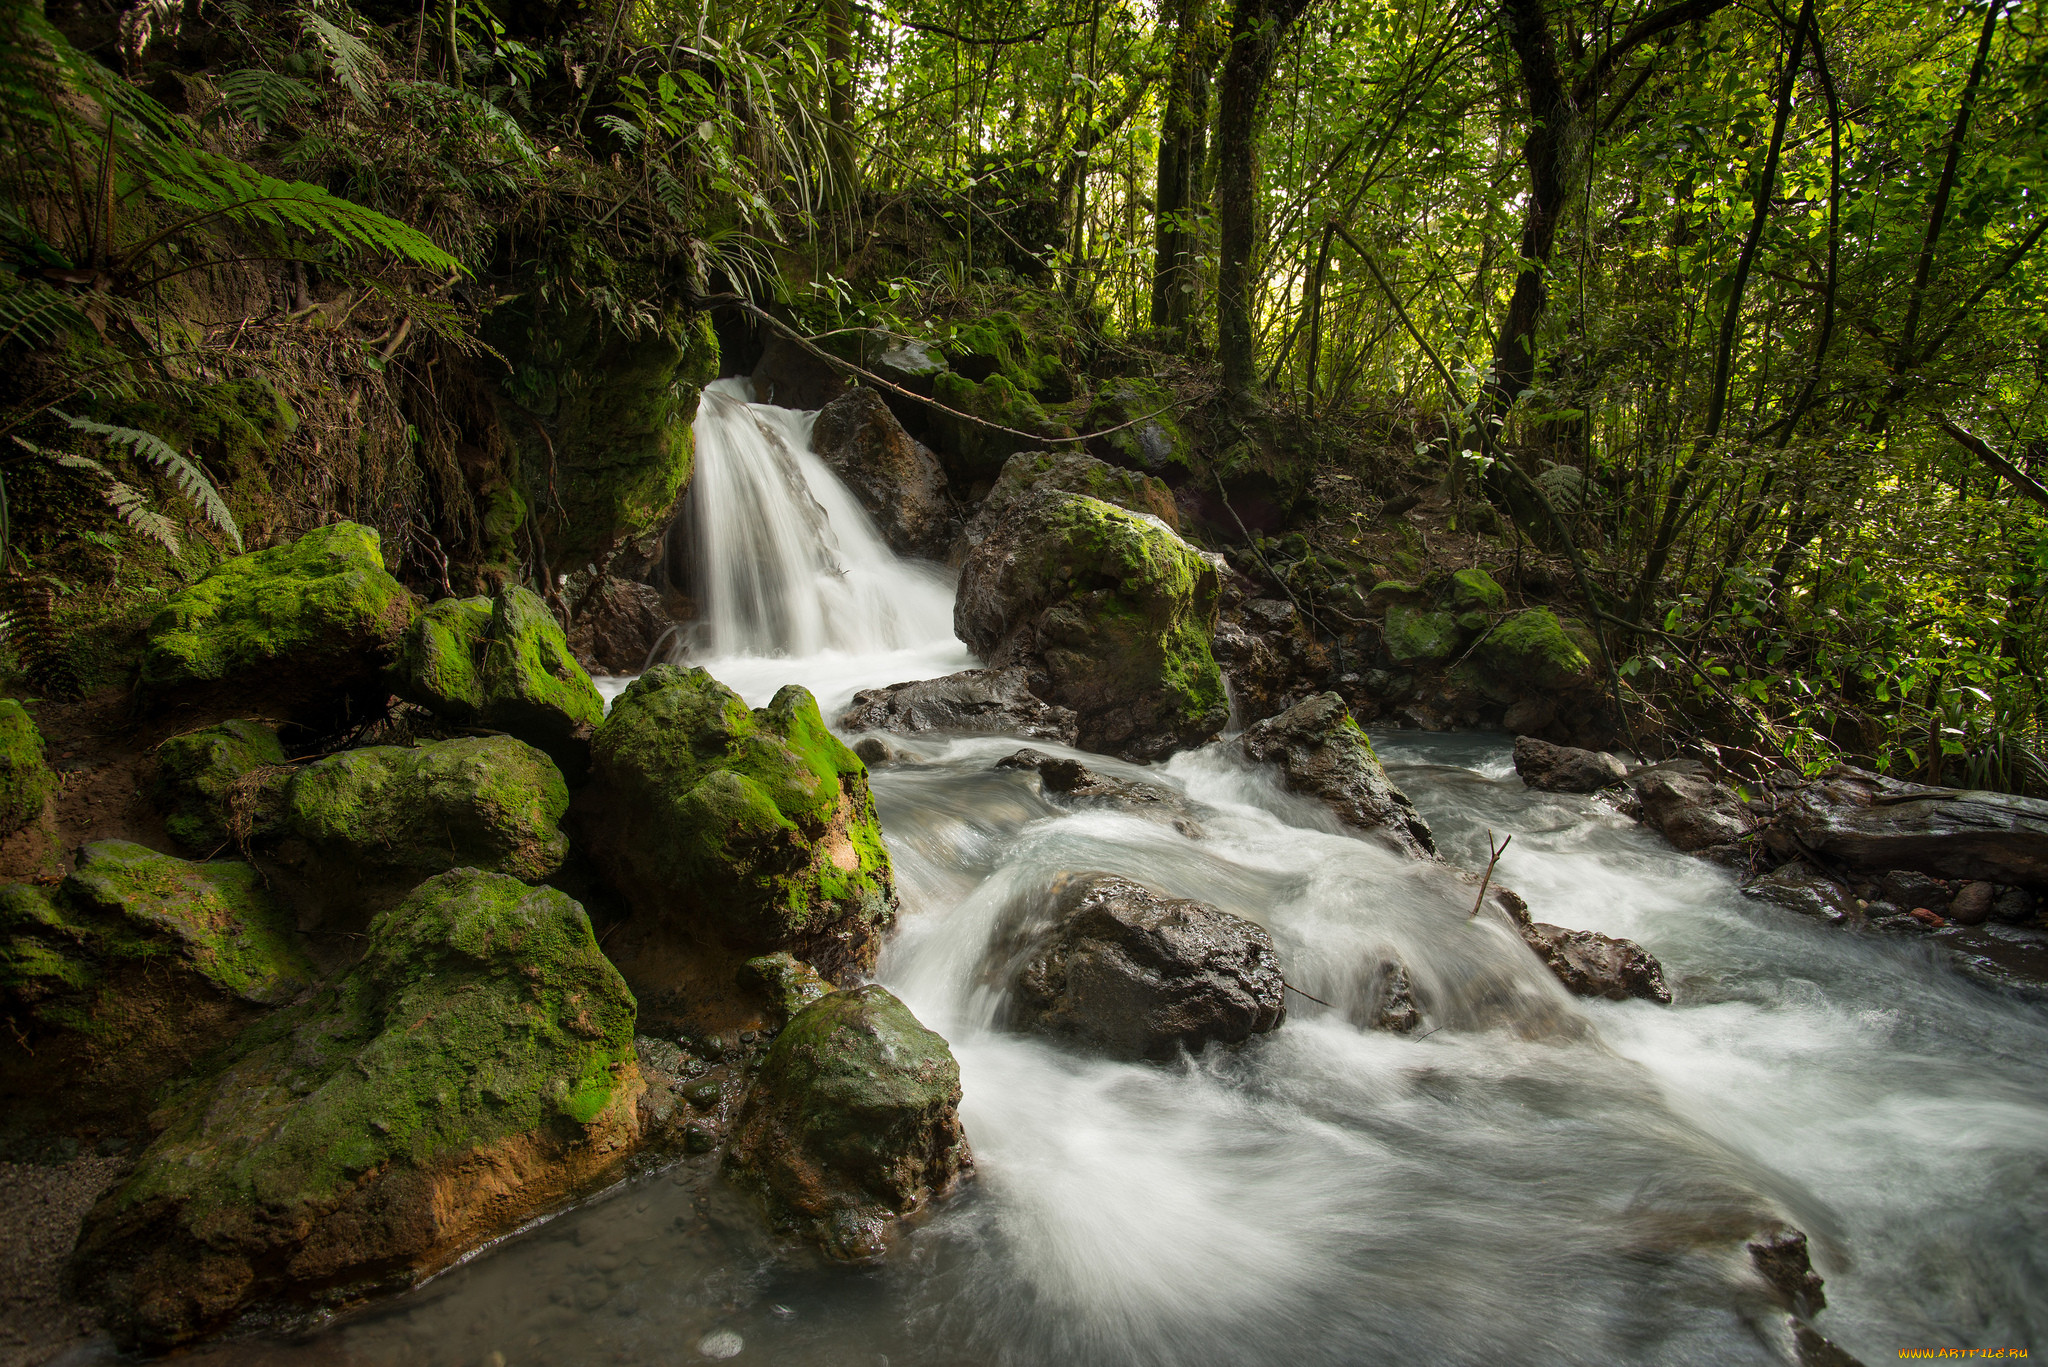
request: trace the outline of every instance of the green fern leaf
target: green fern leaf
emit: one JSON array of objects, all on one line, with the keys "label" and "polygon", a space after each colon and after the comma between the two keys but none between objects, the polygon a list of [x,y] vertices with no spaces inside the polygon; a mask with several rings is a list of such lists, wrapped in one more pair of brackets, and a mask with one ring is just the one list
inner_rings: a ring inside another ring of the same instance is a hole
[{"label": "green fern leaf", "polygon": [[302,9],[298,16],[315,37],[325,52],[337,79],[362,108],[370,110],[377,106],[371,83],[383,77],[383,67],[374,50],[362,39],[308,9]]},{"label": "green fern leaf", "polygon": [[154,434],[138,429],[100,423],[72,416],[53,409],[52,413],[76,430],[100,437],[111,445],[127,450],[148,463],[166,471],[177,486],[240,551],[243,545],[237,523],[215,486],[195,464]]},{"label": "green fern leaf", "polygon": [[309,83],[260,68],[248,68],[230,73],[220,81],[218,90],[229,108],[256,125],[259,131],[266,135],[275,127],[285,122],[297,107],[318,103],[320,99],[319,91]]},{"label": "green fern leaf", "polygon": [[174,555],[182,556],[182,549],[173,523],[167,517],[150,507],[146,495],[125,483],[113,479],[105,492],[106,501],[132,530],[162,545]]}]

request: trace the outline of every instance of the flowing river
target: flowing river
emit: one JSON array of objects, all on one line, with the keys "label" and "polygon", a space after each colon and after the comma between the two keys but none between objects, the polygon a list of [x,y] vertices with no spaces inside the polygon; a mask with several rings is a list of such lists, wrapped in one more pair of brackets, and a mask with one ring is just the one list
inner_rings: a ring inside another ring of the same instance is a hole
[{"label": "flowing river", "polygon": [[[776,1248],[700,1157],[639,1178],[500,1244],[411,1294],[294,1340],[217,1345],[201,1359],[508,1367],[736,1361],[827,1367],[1151,1365],[1786,1363],[1791,1340],[1741,1250],[1760,1218],[1781,1218],[1809,1233],[1829,1301],[1817,1327],[1871,1365],[1909,1349],[2048,1345],[2048,1013],[1975,987],[1914,946],[1837,932],[1740,896],[1729,872],[1679,855],[1597,800],[1528,791],[1511,772],[1508,737],[1385,732],[1374,742],[1455,865],[1484,866],[1488,832],[1515,837],[1495,876],[1527,898],[1537,919],[1634,938],[1663,960],[1675,1004],[1574,1000],[1497,924],[1471,918],[1472,886],[1355,838],[1214,746],[1144,769],[1087,754],[1090,767],[1174,788],[1190,805],[1180,823],[1050,805],[1029,773],[992,768],[1017,740],[891,738],[907,758],[872,774],[904,915],[877,973],[958,1055],[977,1176],[875,1270],[835,1269]],[[689,655],[758,705],[790,680],[810,685],[832,717],[858,687],[944,674],[971,663],[950,630],[950,580],[938,567],[896,560],[808,444],[809,416],[754,404],[729,380],[713,386],[698,419],[696,589],[707,620]],[[1162,1067],[1089,1058],[998,1028],[1003,956],[1059,871],[1109,870],[1260,922],[1271,931],[1293,992],[1281,1030]],[[1391,955],[1434,1005],[1424,1031],[1400,1037],[1353,1024],[1368,967]]]}]

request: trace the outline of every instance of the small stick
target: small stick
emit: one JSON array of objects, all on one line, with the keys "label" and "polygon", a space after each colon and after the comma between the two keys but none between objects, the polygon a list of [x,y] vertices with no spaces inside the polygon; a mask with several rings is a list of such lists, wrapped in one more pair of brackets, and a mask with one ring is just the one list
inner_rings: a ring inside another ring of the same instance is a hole
[{"label": "small stick", "polygon": [[1501,841],[1498,847],[1493,846],[1493,834],[1489,827],[1487,834],[1487,838],[1491,854],[1473,910],[1468,919],[1476,918],[1482,908],[1494,868],[1513,838],[1512,834]]},{"label": "small stick", "polygon": [[1288,983],[1283,978],[1283,986],[1286,990],[1291,991],[1313,1002],[1335,1009],[1333,1005]]}]

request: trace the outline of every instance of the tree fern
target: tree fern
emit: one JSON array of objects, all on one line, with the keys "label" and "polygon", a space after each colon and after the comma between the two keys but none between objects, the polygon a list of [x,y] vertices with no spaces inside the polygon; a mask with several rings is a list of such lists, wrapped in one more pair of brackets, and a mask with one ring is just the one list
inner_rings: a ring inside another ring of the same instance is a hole
[{"label": "tree fern", "polygon": [[216,488],[200,468],[157,436],[139,429],[100,423],[51,410],[54,415],[76,430],[95,436],[166,472],[178,487],[234,545],[238,553],[242,548],[242,540],[236,521]]}]

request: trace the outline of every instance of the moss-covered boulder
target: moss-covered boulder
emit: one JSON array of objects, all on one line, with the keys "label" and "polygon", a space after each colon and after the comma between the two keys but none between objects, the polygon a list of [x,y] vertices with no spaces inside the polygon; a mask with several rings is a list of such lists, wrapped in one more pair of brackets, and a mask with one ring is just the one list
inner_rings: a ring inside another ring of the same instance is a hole
[{"label": "moss-covered boulder", "polygon": [[568,774],[579,779],[588,761],[588,736],[605,712],[602,697],[570,649],[562,629],[545,602],[531,590],[517,585],[502,589],[493,597],[438,600],[420,613],[403,638],[388,677],[393,691],[452,725],[504,731],[546,752]]},{"label": "moss-covered boulder", "polygon": [[1222,676],[1212,651],[1220,579],[1213,563],[1158,519],[1088,496],[1042,487],[1013,502],[966,559],[955,609],[955,629],[964,641],[992,667],[1026,664],[1044,669],[1049,699],[1079,715],[1080,745],[1151,760],[1208,741],[1229,718]]},{"label": "moss-covered boulder", "polygon": [[1119,465],[1174,479],[1186,477],[1193,462],[1193,442],[1178,420],[1178,405],[1173,394],[1158,382],[1137,377],[1113,381],[1098,392],[1085,420],[1088,430],[1103,433],[1090,443],[1096,454]]},{"label": "moss-covered boulder", "polygon": [[275,858],[294,878],[309,906],[330,908],[385,902],[431,875],[458,868],[482,869],[536,882],[555,872],[568,852],[568,840],[559,827],[570,800],[561,772],[545,754],[508,735],[461,738],[414,747],[380,746],[339,752],[298,769],[283,783],[276,822]]},{"label": "moss-covered boulder", "polygon": [[775,1229],[814,1241],[830,1256],[851,1262],[881,1257],[899,1220],[954,1188],[973,1163],[957,1111],[961,1093],[958,1067],[944,1039],[922,1026],[899,1000],[877,984],[823,997],[797,1014],[777,1036],[746,1100],[726,1160],[726,1171],[761,1203]]},{"label": "moss-covered boulder", "polygon": [[385,570],[377,531],[352,523],[339,523],[310,531],[296,541],[228,559],[190,587],[172,596],[150,624],[140,670],[141,695],[152,706],[244,703],[269,715],[324,722],[375,709],[384,699],[378,671],[390,659],[414,612],[412,596]]},{"label": "moss-covered boulder", "polygon": [[1051,438],[1074,436],[1069,426],[1049,415],[1036,398],[1000,373],[977,382],[950,371],[935,376],[934,399],[952,412],[934,411],[931,418],[932,446],[956,489],[965,493],[995,478],[1010,455]]},{"label": "moss-covered boulder", "polygon": [[895,908],[894,879],[861,760],[826,728],[811,693],[793,685],[780,690],[767,708],[749,710],[741,698],[702,670],[660,665],[640,677],[618,698],[593,740],[591,783],[579,802],[579,835],[607,878],[633,907],[635,925],[620,948],[684,940],[761,953],[787,949],[840,981],[871,967]]},{"label": "moss-covered boulder", "polygon": [[1500,622],[1474,649],[1473,662],[1497,694],[1523,695],[1532,692],[1563,692],[1593,686],[1598,675],[1587,650],[1549,608],[1531,608]]},{"label": "moss-covered boulder", "polygon": [[407,1284],[591,1182],[628,1154],[638,1135],[633,996],[599,949],[582,908],[560,892],[469,869],[439,875],[371,924],[365,957],[333,986],[245,1031],[207,1073],[188,1083],[163,1111],[164,1129],[129,1176],[89,1214],[72,1261],[73,1281],[127,1342],[162,1347],[209,1331],[256,1302],[344,1303],[376,1289]]},{"label": "moss-covered boulder", "polygon": [[744,962],[738,974],[739,985],[765,999],[770,1015],[778,1025],[786,1023],[813,1002],[835,990],[816,970],[785,950],[771,955],[758,956]]},{"label": "moss-covered boulder", "polygon": [[168,812],[165,829],[183,847],[201,853],[213,853],[229,842],[239,786],[244,807],[253,805],[253,785],[259,782],[264,771],[284,766],[288,762],[275,728],[254,720],[238,719],[169,738],[158,748],[158,797]]},{"label": "moss-covered boulder", "polygon": [[1506,603],[1505,591],[1486,570],[1478,567],[1470,567],[1453,572],[1445,593],[1446,605],[1455,613],[1499,611]]},{"label": "moss-covered boulder", "polygon": [[49,795],[55,790],[56,781],[46,764],[42,740],[34,722],[20,702],[13,699],[0,699],[0,836],[10,835],[40,818]]},{"label": "moss-covered boulder", "polygon": [[1163,480],[1135,470],[1118,467],[1067,446],[1053,451],[1022,451],[1010,457],[976,513],[976,527],[969,531],[970,542],[979,542],[1014,505],[1035,492],[1058,491],[1085,495],[1133,512],[1155,516],[1176,532],[1180,531],[1179,510],[1171,490]]},{"label": "moss-covered boulder", "polygon": [[[589,302],[557,303],[557,292],[534,286],[487,320],[485,338],[514,364],[501,410],[504,429],[516,444],[528,491],[547,491],[547,507],[541,518],[546,552],[562,567],[581,565],[661,528],[694,469],[693,424],[702,388],[719,374],[720,353],[708,315],[673,306],[629,334]],[[649,300],[666,292],[662,283],[650,278],[603,282],[626,297]]]},{"label": "moss-covered boulder", "polygon": [[189,863],[124,841],[84,845],[74,872],[54,887],[22,882],[0,888],[0,1129],[43,1137],[91,1128],[107,1133],[139,1133],[161,1085],[270,1007],[291,1000],[315,980],[290,914],[247,863]]},{"label": "moss-covered boulder", "polygon": [[1458,653],[1464,635],[1453,614],[1402,604],[1388,606],[1385,619],[1384,640],[1387,654],[1396,664],[1407,666],[1444,663]]},{"label": "moss-covered boulder", "polygon": [[1023,320],[1011,311],[999,311],[954,328],[951,337],[944,344],[944,351],[952,369],[976,381],[997,374],[1017,389],[1047,402],[1063,402],[1073,397],[1074,381],[1056,343],[1034,335]]}]

